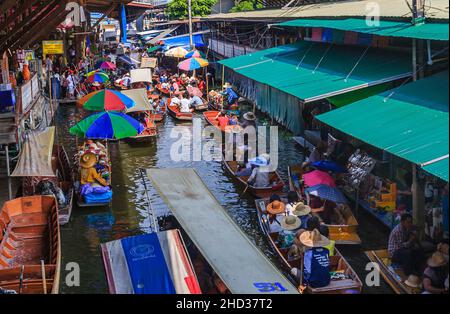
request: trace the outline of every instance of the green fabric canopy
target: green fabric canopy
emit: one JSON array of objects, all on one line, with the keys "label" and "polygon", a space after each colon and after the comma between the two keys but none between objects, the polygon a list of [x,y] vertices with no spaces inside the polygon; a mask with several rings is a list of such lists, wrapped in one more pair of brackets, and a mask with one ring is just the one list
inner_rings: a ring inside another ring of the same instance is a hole
[{"label": "green fabric canopy", "polygon": [[300,41],[293,44],[273,48],[221,61],[219,63],[248,78],[275,88],[298,98],[306,103],[346,93],[371,86],[388,82],[411,75],[411,58],[410,54],[370,48],[353,46],[347,47],[322,43],[317,43],[306,41]]},{"label": "green fabric canopy", "polygon": [[426,171],[448,182],[449,162],[449,109],[448,70],[429,77],[400,87],[329,112],[315,117],[320,121],[356,138],[420,166]]},{"label": "green fabric canopy", "polygon": [[278,26],[291,27],[321,27],[369,34],[381,36],[394,37],[414,38],[418,39],[448,41],[449,39],[449,23],[427,23],[416,25],[414,25],[409,22],[379,21],[379,26],[368,26],[366,19],[361,19],[349,18],[351,19],[335,20],[313,19],[299,19],[277,24]]}]

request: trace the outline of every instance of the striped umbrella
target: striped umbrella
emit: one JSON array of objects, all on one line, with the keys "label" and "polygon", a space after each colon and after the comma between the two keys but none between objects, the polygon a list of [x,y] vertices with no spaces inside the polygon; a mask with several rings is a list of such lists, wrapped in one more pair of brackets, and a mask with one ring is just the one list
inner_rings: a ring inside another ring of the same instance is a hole
[{"label": "striped umbrella", "polygon": [[113,112],[104,112],[95,114],[88,117],[81,121],[70,129],[70,133],[77,136],[92,139],[122,139],[135,136],[143,132],[145,128],[142,124],[137,121],[126,114]]},{"label": "striped umbrella", "polygon": [[83,109],[94,111],[121,111],[132,108],[136,105],[134,100],[131,99],[125,95],[117,91],[105,89],[90,94],[94,94],[88,98],[89,95],[85,96],[87,98],[82,105]]},{"label": "striped umbrella", "polygon": [[177,58],[184,58],[185,56],[189,51],[188,51],[184,48],[180,47],[176,47],[169,50],[164,54],[167,56]]},{"label": "striped umbrella", "polygon": [[190,58],[178,64],[178,68],[181,70],[188,71],[192,71],[208,66],[209,64],[208,60],[207,60],[200,58]]},{"label": "striped umbrella", "polygon": [[206,55],[204,53],[197,50],[195,50],[188,52],[185,56],[185,58],[199,58],[206,59]]},{"label": "striped umbrella", "polygon": [[91,83],[97,82],[98,83],[102,84],[108,81],[109,81],[109,77],[106,73],[96,70],[98,71],[93,71],[87,74],[87,81]]}]

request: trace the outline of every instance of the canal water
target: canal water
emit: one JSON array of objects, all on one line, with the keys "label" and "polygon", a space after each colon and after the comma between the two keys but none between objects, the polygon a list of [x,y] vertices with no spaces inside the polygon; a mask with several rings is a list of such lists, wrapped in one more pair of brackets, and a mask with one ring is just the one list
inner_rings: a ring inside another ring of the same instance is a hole
[{"label": "canal water", "polygon": [[[150,168],[180,168],[191,167],[196,169],[211,191],[235,221],[255,244],[277,265],[278,261],[263,236],[258,223],[254,200],[249,194],[241,196],[243,189],[227,173],[221,163],[216,161],[186,162],[173,162],[170,157],[171,146],[177,139],[171,137],[171,130],[178,124],[169,116],[158,127],[159,134],[150,144],[131,145],[123,141],[110,144],[112,164],[112,180],[114,196],[111,208],[74,208],[70,222],[61,228],[62,242],[62,258],[61,293],[108,293],[107,284],[99,244],[129,236],[143,234],[151,231],[151,215],[149,215],[149,202],[157,215],[163,215],[169,211],[162,200],[143,175],[142,170]],[[365,276],[365,266],[368,261],[362,252],[368,249],[378,249],[386,246],[388,233],[386,229],[360,210],[358,216],[360,227],[359,232],[363,242],[361,246],[339,247],[363,280]],[[85,114],[73,106],[61,105],[57,113],[56,119],[58,140],[64,145],[70,157],[74,156],[76,145],[75,137],[69,134],[69,128],[78,122]],[[279,127],[279,171],[287,183],[287,165],[302,162],[302,151],[292,139],[291,133]],[[80,286],[68,286],[65,279],[69,272],[66,266],[74,262],[80,266]],[[382,281],[380,287],[370,288],[364,286],[364,293],[391,293],[390,288]],[[271,121],[264,115],[258,113],[258,125],[270,125]]]}]

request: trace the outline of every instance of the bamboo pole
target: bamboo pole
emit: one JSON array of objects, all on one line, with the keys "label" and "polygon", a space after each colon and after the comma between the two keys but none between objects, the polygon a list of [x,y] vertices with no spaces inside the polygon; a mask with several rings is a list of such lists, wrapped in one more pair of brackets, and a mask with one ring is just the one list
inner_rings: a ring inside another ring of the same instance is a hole
[{"label": "bamboo pole", "polygon": [[41,271],[42,275],[43,289],[44,294],[47,294],[47,284],[46,280],[45,265],[44,260],[41,260]]}]

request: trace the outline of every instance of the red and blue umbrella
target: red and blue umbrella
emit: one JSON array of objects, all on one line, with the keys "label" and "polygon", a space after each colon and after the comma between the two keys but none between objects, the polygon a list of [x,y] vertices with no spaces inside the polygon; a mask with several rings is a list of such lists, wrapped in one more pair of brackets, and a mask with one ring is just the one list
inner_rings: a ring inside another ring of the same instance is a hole
[{"label": "red and blue umbrella", "polygon": [[179,63],[178,68],[184,71],[192,71],[208,66],[209,64],[208,60],[207,60],[200,58],[191,58]]},{"label": "red and blue umbrella", "polygon": [[91,83],[97,82],[98,83],[102,84],[108,81],[109,81],[109,77],[105,72],[97,70],[98,71],[93,71],[87,74],[87,81]]},{"label": "red and blue umbrella", "polygon": [[92,139],[122,139],[135,136],[142,133],[145,129],[143,125],[136,120],[125,114],[113,112],[104,112],[95,114],[88,117],[81,121],[70,129],[70,133],[77,136]]}]

